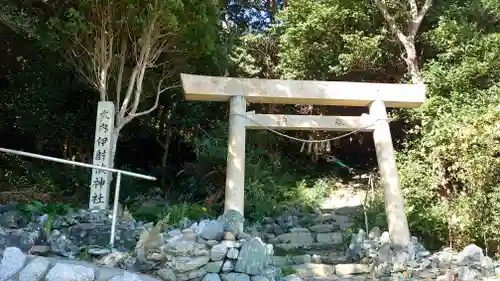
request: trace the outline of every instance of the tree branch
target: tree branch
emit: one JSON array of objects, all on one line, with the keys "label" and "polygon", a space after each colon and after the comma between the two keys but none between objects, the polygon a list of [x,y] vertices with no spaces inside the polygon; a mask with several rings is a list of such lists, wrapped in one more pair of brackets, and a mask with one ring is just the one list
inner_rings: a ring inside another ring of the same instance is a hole
[{"label": "tree branch", "polygon": [[121,106],[119,113],[119,119],[123,119],[132,95],[133,90],[135,85],[137,75],[139,70],[138,70],[137,66],[135,66],[130,77],[129,83],[125,97],[122,105]]},{"label": "tree branch", "polygon": [[[155,103],[150,109],[137,113],[130,117],[133,117],[131,118],[139,117],[143,115],[146,115],[150,113],[155,110],[158,106],[159,105],[159,101],[160,95],[166,91],[171,89],[180,87],[182,85],[174,85],[162,89],[157,92]],[[159,85],[160,87],[160,82]]]},{"label": "tree branch", "polygon": [[378,7],[392,32],[398,37],[401,41],[406,40],[406,37],[399,27],[398,27],[396,22],[394,18],[389,12],[385,0],[374,0],[376,6]]},{"label": "tree branch", "polygon": [[[415,38],[422,22],[429,9],[430,9],[433,3],[433,0],[426,0],[424,4],[419,12],[415,14],[415,16],[412,15],[412,21],[410,25],[409,32],[408,36],[414,38]],[[413,1],[415,0],[410,0]]]},{"label": "tree branch", "polygon": [[408,0],[410,8],[410,14],[412,18],[412,19],[416,19],[418,15],[418,9],[417,5],[416,0]]},{"label": "tree branch", "polygon": [[127,42],[126,37],[123,37],[122,40],[119,54],[120,58],[119,66],[116,83],[116,103],[117,107],[115,108],[119,109],[120,108],[121,98],[121,91],[123,80],[123,75],[125,63],[125,59],[127,50]]}]

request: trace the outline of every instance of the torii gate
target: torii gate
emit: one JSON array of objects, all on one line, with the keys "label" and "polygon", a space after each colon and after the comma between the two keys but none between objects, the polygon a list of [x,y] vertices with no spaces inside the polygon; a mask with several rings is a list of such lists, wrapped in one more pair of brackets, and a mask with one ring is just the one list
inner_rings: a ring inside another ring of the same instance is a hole
[{"label": "torii gate", "polygon": [[[420,106],[425,100],[425,85],[348,82],[308,81],[235,78],[181,74],[186,100],[211,101],[230,101],[229,136],[225,193],[225,211],[233,209],[244,215],[244,189],[246,129],[257,129],[261,127],[251,120],[267,127],[294,130],[320,130],[341,131],[361,129],[365,131],[373,131],[373,136],[384,195],[389,231],[393,246],[397,248],[406,247],[410,241],[410,234],[404,208],[404,201],[399,182],[393,145],[387,118],[386,107],[414,108]],[[255,103],[303,104],[350,106],[369,106],[369,115],[358,116],[322,116],[257,114],[246,111],[246,102]]]}]

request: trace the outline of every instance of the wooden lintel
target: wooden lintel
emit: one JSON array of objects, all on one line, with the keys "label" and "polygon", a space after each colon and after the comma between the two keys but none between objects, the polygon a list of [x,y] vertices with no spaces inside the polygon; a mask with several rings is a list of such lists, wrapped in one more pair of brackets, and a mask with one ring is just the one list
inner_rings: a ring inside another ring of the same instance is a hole
[{"label": "wooden lintel", "polygon": [[206,76],[187,74],[181,74],[181,78],[186,100],[215,101],[228,101],[233,96],[240,95],[244,96],[246,101],[252,103],[302,104],[350,106],[369,106],[372,101],[379,100],[389,107],[413,108],[418,107],[425,101],[425,84],[400,84],[378,83],[352,82],[314,81],[286,80],[239,78]]},{"label": "wooden lintel", "polygon": [[253,112],[247,112],[246,127],[248,129],[264,129],[264,127],[273,129],[292,130],[313,130],[336,131],[350,131],[360,129],[360,131],[367,132],[373,131],[373,127],[374,121],[368,114],[364,114],[360,117],[350,116],[330,116],[308,115],[290,115],[268,114],[256,114]]}]

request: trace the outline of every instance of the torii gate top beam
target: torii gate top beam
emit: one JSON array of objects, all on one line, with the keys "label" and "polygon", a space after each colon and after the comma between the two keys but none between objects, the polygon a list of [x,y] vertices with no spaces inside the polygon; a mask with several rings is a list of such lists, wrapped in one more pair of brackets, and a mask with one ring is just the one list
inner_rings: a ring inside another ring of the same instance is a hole
[{"label": "torii gate top beam", "polygon": [[382,100],[387,107],[414,108],[420,106],[425,100],[425,84],[400,84],[378,83],[352,82],[314,81],[288,80],[260,79],[238,78],[181,74],[181,78],[186,100],[221,101],[228,101],[232,96],[240,94],[244,96],[246,101],[253,103],[305,104],[351,106],[367,106],[375,100]]}]

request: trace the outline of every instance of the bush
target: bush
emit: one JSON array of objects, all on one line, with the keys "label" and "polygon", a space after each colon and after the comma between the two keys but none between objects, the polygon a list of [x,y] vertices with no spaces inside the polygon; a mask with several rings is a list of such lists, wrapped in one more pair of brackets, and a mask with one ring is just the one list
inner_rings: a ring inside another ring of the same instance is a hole
[{"label": "bush", "polygon": [[77,205],[84,203],[82,199],[88,198],[88,186],[90,179],[90,170],[82,168],[65,165],[57,163],[43,162],[39,160],[32,160],[28,161],[24,158],[18,156],[4,155],[0,153],[0,203],[27,203],[34,199],[44,203],[61,202],[65,202]]},{"label": "bush", "polygon": [[217,213],[213,210],[197,204],[184,203],[169,205],[162,201],[151,201],[153,202],[148,202],[132,204],[129,207],[133,217],[137,220],[152,222],[156,223],[164,218],[168,217],[167,225],[177,226],[185,218],[195,221],[198,221],[203,219],[214,218]]},{"label": "bush", "polygon": [[499,183],[500,159],[500,131],[498,127],[498,113],[499,109],[492,106],[488,108],[466,108],[440,120],[436,120],[430,133],[424,135],[419,144],[405,154],[399,154],[401,179],[404,190],[409,221],[411,228],[419,234],[428,237],[432,237],[459,247],[469,243],[487,244],[496,243],[500,234],[500,223],[497,218],[500,214],[500,187]]},{"label": "bush", "polygon": [[[254,145],[256,141],[250,133],[247,140],[245,175],[245,217],[250,221],[257,221],[264,217],[278,215],[287,209],[316,204],[321,201],[328,184],[327,180],[322,180],[319,175],[309,176],[303,166],[284,163],[278,166],[267,151]],[[196,149],[198,157],[198,161],[204,165],[213,167],[217,171],[225,171],[227,151],[227,123],[219,123],[212,133],[203,137],[196,142]],[[213,180],[207,177],[201,185],[218,185]],[[220,182],[218,189],[225,188]]]}]

